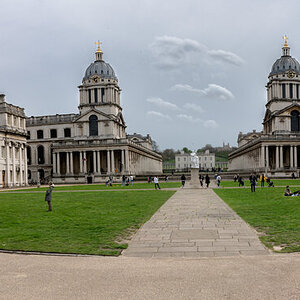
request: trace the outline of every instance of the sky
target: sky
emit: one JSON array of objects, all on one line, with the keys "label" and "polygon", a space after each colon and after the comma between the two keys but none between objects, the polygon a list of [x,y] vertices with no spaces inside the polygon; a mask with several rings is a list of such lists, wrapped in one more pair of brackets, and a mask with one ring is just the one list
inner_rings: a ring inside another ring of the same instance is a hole
[{"label": "sky", "polygon": [[104,60],[113,67],[122,90],[121,103],[128,133],[150,134],[162,151],[167,148],[180,149],[184,148],[197,149],[209,144],[220,146],[224,142],[236,147],[238,132],[260,131],[265,110],[268,75],[275,60],[280,57],[283,44],[283,35],[287,34],[292,56],[300,60],[300,30],[299,21],[300,2],[296,0],[283,1],[273,0],[225,0],[187,0],[183,1],[173,0],[109,0],[69,0],[52,1],[34,0],[0,0],[0,93],[6,94],[6,101],[24,108],[27,116],[78,112],[79,96],[78,87],[81,83],[85,70],[95,59],[95,41],[101,40]]}]

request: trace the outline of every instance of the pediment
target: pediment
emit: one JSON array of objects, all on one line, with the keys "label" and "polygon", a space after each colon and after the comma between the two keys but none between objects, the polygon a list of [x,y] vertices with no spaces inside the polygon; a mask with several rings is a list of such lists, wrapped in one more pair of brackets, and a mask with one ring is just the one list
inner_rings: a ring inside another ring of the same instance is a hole
[{"label": "pediment", "polygon": [[290,105],[281,110],[278,111],[273,115],[278,116],[285,116],[290,115],[292,111],[296,110],[300,112],[300,105],[296,103],[294,103]]},{"label": "pediment", "polygon": [[88,122],[91,115],[96,115],[98,118],[98,120],[104,120],[102,121],[109,120],[114,120],[114,118],[110,115],[108,115],[94,108],[91,109],[78,117],[78,118],[74,120],[75,124],[77,122]]}]

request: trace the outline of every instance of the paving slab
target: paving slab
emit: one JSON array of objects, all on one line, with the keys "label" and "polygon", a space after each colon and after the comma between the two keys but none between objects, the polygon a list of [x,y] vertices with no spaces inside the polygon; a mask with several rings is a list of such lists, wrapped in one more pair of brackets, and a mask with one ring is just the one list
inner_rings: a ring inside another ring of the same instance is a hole
[{"label": "paving slab", "polygon": [[270,253],[259,240],[256,232],[237,215],[221,198],[216,195],[212,189],[180,189],[168,200],[136,234],[129,243],[128,249],[124,250],[122,254],[125,256],[150,257],[163,257],[200,257],[248,255],[266,255]]}]

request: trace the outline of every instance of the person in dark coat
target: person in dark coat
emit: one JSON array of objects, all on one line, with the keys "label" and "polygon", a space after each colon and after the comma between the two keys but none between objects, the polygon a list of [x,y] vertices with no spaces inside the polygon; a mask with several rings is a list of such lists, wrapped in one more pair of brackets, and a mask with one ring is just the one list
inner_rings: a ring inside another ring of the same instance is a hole
[{"label": "person in dark coat", "polygon": [[251,192],[255,192],[255,188],[256,182],[253,176],[252,177],[250,182],[251,186]]},{"label": "person in dark coat", "polygon": [[206,174],[205,179],[206,187],[208,188],[210,183],[210,179],[208,175],[209,174]]},{"label": "person in dark coat", "polygon": [[186,178],[184,174],[182,174],[181,178],[182,188],[183,188],[185,184]]},{"label": "person in dark coat", "polygon": [[48,205],[48,212],[52,211],[52,202],[51,204],[52,198],[52,191],[54,188],[54,184],[51,182],[50,181],[49,187],[46,191],[45,197],[45,201],[47,201]]}]

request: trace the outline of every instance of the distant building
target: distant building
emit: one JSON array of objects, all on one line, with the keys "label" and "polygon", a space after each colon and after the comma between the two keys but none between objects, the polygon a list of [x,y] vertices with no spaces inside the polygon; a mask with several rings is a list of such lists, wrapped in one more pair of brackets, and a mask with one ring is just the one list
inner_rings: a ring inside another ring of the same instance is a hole
[{"label": "distant building", "polygon": [[[215,153],[210,153],[208,149],[203,153],[196,153],[199,158],[199,166],[201,170],[211,170],[215,168]],[[180,170],[189,169],[191,165],[191,158],[190,154],[184,153],[182,150],[180,154],[175,154],[175,166],[176,170]]]},{"label": "distant building", "polygon": [[24,109],[14,105],[5,102],[5,95],[1,94],[0,97],[0,164],[1,176],[0,187],[8,187],[23,186],[27,185],[27,168],[26,135],[26,126]]}]

